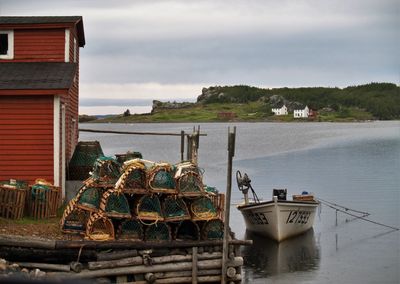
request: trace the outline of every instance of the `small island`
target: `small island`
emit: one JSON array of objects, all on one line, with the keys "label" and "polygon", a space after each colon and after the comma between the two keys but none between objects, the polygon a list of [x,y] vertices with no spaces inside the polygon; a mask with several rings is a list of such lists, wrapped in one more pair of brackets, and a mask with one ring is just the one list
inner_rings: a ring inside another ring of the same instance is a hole
[{"label": "small island", "polygon": [[224,122],[228,121],[247,122],[269,121],[274,122],[310,121],[329,122],[344,122],[378,120],[393,120],[400,119],[400,87],[392,83],[372,83],[368,84],[343,88],[312,87],[294,88],[277,88],[267,89],[243,85],[233,86],[216,86],[202,89],[202,93],[198,97],[196,102],[163,102],[154,100],[151,113],[143,114],[131,114],[128,108],[123,114],[103,117],[80,115],[80,122],[117,123],[148,122]]}]

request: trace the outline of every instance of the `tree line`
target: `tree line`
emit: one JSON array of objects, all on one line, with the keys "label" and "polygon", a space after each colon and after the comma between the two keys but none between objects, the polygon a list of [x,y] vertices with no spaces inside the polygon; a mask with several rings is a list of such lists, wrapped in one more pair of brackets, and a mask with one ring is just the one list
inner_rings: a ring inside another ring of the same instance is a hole
[{"label": "tree line", "polygon": [[363,109],[371,113],[375,118],[383,120],[396,119],[400,119],[400,87],[392,83],[370,83],[365,85],[351,86],[344,88],[311,87],[291,88],[281,88],[265,89],[243,85],[231,86],[219,86],[209,88],[211,95],[205,98],[203,103],[246,103],[259,100],[267,101],[271,96],[276,95],[283,96],[286,100],[299,102],[307,105],[311,108],[317,110],[328,107],[337,111],[344,108],[353,107]]}]

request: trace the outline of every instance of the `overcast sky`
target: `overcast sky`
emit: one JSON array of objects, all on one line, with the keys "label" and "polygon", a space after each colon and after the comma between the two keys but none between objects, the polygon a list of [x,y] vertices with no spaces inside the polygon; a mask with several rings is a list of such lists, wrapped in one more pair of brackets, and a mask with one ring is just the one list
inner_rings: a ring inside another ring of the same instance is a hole
[{"label": "overcast sky", "polygon": [[311,86],[342,87],[373,82],[389,82],[400,84],[400,0],[236,0],[230,1],[206,0],[177,0],[107,1],[99,0],[91,1],[79,0],[49,1],[0,0],[0,15],[6,16],[19,15],[82,15],[87,45],[81,50],[80,83],[81,112],[92,113],[120,112],[121,107],[137,105],[143,112],[153,99],[170,100],[195,100],[203,87],[218,85],[232,85],[243,84],[262,87],[290,87]]}]

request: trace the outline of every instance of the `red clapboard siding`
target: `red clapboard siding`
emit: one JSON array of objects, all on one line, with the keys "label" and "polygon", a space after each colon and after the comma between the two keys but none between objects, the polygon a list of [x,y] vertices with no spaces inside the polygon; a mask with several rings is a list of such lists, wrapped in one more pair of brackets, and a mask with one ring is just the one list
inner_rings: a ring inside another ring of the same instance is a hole
[{"label": "red clapboard siding", "polygon": [[32,182],[38,178],[44,178],[53,183],[53,152],[53,96],[0,96],[0,180],[16,179],[20,179]]},{"label": "red clapboard siding", "polygon": [[63,62],[65,55],[65,29],[59,28],[55,29],[33,29],[29,30],[19,29],[14,30],[14,61],[52,61]]}]

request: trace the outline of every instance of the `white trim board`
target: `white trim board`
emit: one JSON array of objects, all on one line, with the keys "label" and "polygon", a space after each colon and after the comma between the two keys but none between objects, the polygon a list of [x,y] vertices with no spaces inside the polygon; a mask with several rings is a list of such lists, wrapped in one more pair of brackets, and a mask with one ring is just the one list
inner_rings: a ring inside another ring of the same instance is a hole
[{"label": "white trim board", "polygon": [[54,182],[54,186],[60,186],[59,182],[60,180],[60,114],[60,107],[61,103],[60,100],[60,96],[56,95],[55,97],[54,95],[54,101],[53,105],[54,109],[53,118],[53,170]]},{"label": "white trim board", "polygon": [[65,62],[69,62],[70,60],[70,51],[69,53],[70,47],[70,31],[69,29],[65,29]]}]

